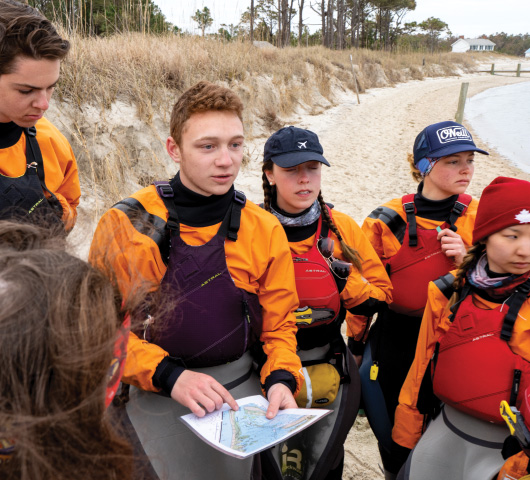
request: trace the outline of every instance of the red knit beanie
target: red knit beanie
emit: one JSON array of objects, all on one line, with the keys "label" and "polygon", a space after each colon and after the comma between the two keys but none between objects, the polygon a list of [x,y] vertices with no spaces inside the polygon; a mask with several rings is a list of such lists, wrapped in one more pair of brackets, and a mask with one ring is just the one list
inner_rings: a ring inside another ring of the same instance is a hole
[{"label": "red knit beanie", "polygon": [[473,244],[477,244],[481,240],[494,233],[513,225],[526,224],[530,224],[530,182],[514,178],[504,177],[496,177],[484,190],[480,199],[473,234]]}]

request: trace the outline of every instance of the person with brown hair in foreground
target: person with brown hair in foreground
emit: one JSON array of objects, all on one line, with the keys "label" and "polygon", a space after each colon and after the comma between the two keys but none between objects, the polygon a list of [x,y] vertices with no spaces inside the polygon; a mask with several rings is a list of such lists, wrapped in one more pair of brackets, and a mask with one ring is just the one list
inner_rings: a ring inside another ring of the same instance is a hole
[{"label": "person with brown hair in foreground", "polygon": [[63,240],[34,225],[0,221],[0,392],[0,479],[17,480],[130,479],[132,471],[132,450],[127,441],[117,434],[106,411],[121,375],[128,329],[119,294],[107,277],[87,263],[67,253]]},{"label": "person with brown hair in foreground", "polygon": [[[160,479],[227,479],[260,478],[259,457],[239,460],[213,449],[192,433],[178,418],[190,410],[198,416],[220,409],[225,401],[234,410],[239,409],[235,399],[264,392],[269,401],[267,418],[273,418],[280,409],[297,407],[294,396],[300,389],[303,379],[300,361],[296,353],[296,329],[294,311],[298,305],[291,254],[283,228],[274,216],[248,201],[242,192],[235,191],[233,185],[242,162],[244,137],[241,99],[231,90],[203,81],[188,89],[176,102],[171,116],[170,135],[166,143],[168,153],[181,169],[171,181],[157,182],[120,202],[104,214],[97,227],[90,251],[90,261],[115,275],[122,294],[127,297],[139,282],[152,285],[152,304],[146,314],[145,328],[130,335],[124,381],[132,385],[125,411]],[[258,359],[261,380],[254,370],[251,349],[262,342],[265,356]]]},{"label": "person with brown hair in foreground", "polygon": [[70,47],[69,42],[59,35],[53,25],[34,8],[14,0],[1,0],[0,8],[0,219],[20,218],[26,221],[36,221],[63,225],[67,232],[72,229],[76,220],[76,208],[79,203],[80,193],[77,165],[71,146],[66,139],[43,115],[49,107],[50,100],[59,78],[61,61],[66,57]]}]

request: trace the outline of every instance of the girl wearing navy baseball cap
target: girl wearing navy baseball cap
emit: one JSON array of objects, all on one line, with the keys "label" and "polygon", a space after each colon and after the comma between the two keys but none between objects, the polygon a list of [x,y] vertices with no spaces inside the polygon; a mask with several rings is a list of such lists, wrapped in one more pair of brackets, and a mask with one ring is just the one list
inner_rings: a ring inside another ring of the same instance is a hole
[{"label": "girl wearing navy baseball cap", "polygon": [[[414,360],[400,394],[392,436],[395,443],[403,452],[415,448],[399,474],[398,479],[467,480],[495,479],[506,458],[521,450],[517,442],[504,441],[508,435],[503,414],[511,426],[515,427],[513,411],[524,410],[530,379],[530,182],[513,178],[497,177],[483,192],[478,208],[472,239],[473,245],[457,270],[447,276],[443,282],[435,281],[428,285],[428,299],[420,331]],[[502,479],[527,477],[529,459],[523,454],[503,468]],[[514,433],[526,451],[530,441],[530,433],[520,417]]]},{"label": "girl wearing navy baseball cap", "polygon": [[[320,407],[333,409],[332,413],[312,427],[262,455],[262,464],[267,478],[330,479],[342,479],[344,453],[343,444],[357,414],[360,397],[360,385],[356,360],[352,354],[361,354],[362,341],[367,329],[366,320],[390,301],[390,281],[381,262],[370,243],[354,220],[324,202],[321,192],[321,165],[329,166],[317,135],[311,131],[291,126],[278,130],[265,143],[263,171],[264,208],[274,214],[283,226],[288,238],[295,269],[296,285],[300,304],[296,312],[298,329],[297,337],[298,351],[304,369],[305,385],[296,399],[299,407]],[[341,326],[348,312],[356,313],[366,322],[362,325],[352,325],[350,329],[358,334],[350,339],[351,353],[348,349],[341,334]]]},{"label": "girl wearing navy baseball cap", "polygon": [[473,177],[475,152],[488,154],[476,146],[471,135],[465,127],[451,120],[427,126],[416,138],[413,151],[409,158],[413,177],[420,182],[416,193],[394,199],[375,209],[364,221],[362,229],[369,239],[386,268],[393,285],[393,299],[388,310],[380,314],[370,333],[361,368],[362,394],[367,417],[378,441],[386,479],[394,479],[406,456],[391,443],[391,432],[400,391],[413,359],[421,320],[427,299],[427,284],[460,265],[470,245],[478,201],[465,193]]}]

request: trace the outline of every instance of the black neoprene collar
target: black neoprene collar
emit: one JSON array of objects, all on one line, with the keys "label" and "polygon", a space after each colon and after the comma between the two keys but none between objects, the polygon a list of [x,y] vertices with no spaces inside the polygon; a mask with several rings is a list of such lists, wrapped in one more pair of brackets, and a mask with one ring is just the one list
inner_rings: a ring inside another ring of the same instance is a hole
[{"label": "black neoprene collar", "polygon": [[16,144],[19,140],[23,132],[23,128],[12,122],[6,123],[0,123],[0,149],[8,148]]},{"label": "black neoprene collar", "polygon": [[457,194],[443,200],[436,201],[428,199],[422,195],[423,187],[423,181],[418,186],[418,190],[414,198],[414,202],[416,209],[416,216],[437,221],[443,221],[447,220],[458,197]]},{"label": "black neoprene collar", "polygon": [[234,194],[234,189],[233,185],[226,194],[206,196],[194,192],[183,185],[180,179],[180,172],[169,182],[175,193],[174,199],[180,222],[188,226],[195,227],[203,227],[213,225],[222,221],[232,201]]}]

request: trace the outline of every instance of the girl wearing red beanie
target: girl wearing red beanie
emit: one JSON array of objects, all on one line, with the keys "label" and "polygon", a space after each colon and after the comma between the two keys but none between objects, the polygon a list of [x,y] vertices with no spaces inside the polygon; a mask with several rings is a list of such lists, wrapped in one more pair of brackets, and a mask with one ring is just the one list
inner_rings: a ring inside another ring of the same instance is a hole
[{"label": "girl wearing red beanie", "polygon": [[[520,409],[523,395],[530,381],[530,182],[498,176],[484,191],[479,204],[473,234],[473,245],[454,276],[450,273],[429,284],[427,303],[420,330],[414,361],[401,391],[392,434],[395,447],[403,452],[414,448],[397,479],[483,480],[495,478],[507,458],[516,453],[509,436],[499,408],[501,401]],[[502,478],[519,478],[526,474],[527,462],[518,461],[518,473],[503,473]]]}]

